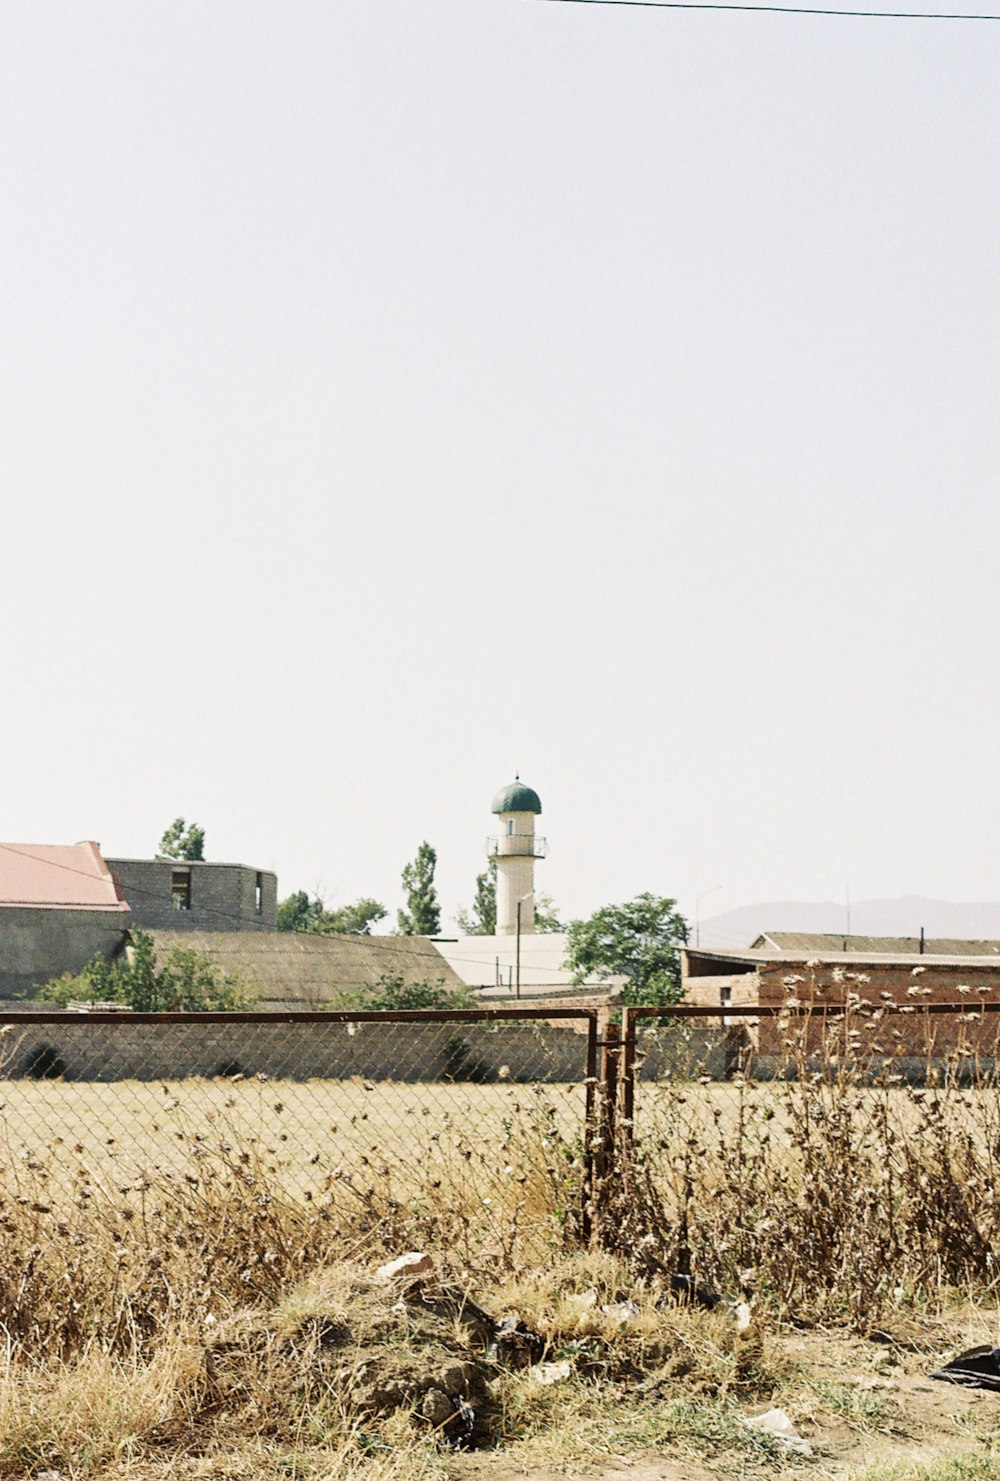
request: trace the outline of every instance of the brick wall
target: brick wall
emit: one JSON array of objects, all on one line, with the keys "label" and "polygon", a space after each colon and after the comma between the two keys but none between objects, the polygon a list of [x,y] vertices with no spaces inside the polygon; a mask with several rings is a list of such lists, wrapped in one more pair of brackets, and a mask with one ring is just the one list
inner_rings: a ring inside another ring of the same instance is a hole
[{"label": "brick wall", "polygon": [[[917,957],[901,962],[824,963],[817,965],[784,961],[759,964],[755,975],[761,1004],[780,1005],[791,1002],[857,1007],[849,1022],[825,1029],[817,1021],[807,1032],[809,1047],[816,1052],[824,1035],[828,1052],[837,1034],[842,1042],[834,1050],[844,1058],[885,1055],[906,1056],[913,1065],[928,1058],[940,1059],[956,1055],[994,1060],[1000,1031],[1000,1015],[977,1013],[980,1003],[1000,1000],[1000,961],[937,962]],[[776,1052],[787,1045],[780,1042],[782,1029],[760,1023],[759,1052]],[[944,1015],[927,1015],[921,1009],[936,1003],[960,1003],[968,1011]],[[905,1012],[880,1017],[878,1010],[888,1004],[901,1005]]]},{"label": "brick wall", "polygon": [[760,1003],[779,1005],[793,997],[805,1002],[847,1002],[849,993],[870,1004],[889,1001],[913,1004],[991,1000],[1000,1001],[1000,957],[995,962],[971,958],[961,962],[936,962],[932,959],[915,957],[902,963],[823,963],[819,965],[785,960],[760,963],[747,980],[756,984]]},{"label": "brick wall", "polygon": [[[1000,1015],[978,1013],[981,1003],[1000,1001],[1000,959],[937,960],[916,955],[903,961],[884,962],[859,960],[828,962],[783,959],[757,962],[750,971],[688,976],[684,1001],[703,1006],[810,1005],[857,1008],[845,1021],[829,1024],[819,1017],[808,1022],[749,1018],[733,1021],[725,1028],[734,1041],[738,1033],[752,1053],[759,1073],[803,1050],[812,1059],[833,1055],[836,1063],[898,1060],[908,1077],[921,1077],[930,1061],[987,1065],[997,1060],[1000,1037]],[[964,1011],[944,1015],[924,1013],[927,1004],[960,1004]],[[878,1009],[897,1004],[904,1011],[880,1014]]]}]

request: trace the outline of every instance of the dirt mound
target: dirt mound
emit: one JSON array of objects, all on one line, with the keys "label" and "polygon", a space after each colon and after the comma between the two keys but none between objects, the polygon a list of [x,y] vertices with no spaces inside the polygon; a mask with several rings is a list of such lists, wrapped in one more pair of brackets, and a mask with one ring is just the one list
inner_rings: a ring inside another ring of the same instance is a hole
[{"label": "dirt mound", "polygon": [[257,1416],[261,1396],[267,1394],[276,1432],[304,1398],[314,1404],[327,1398],[341,1413],[382,1416],[400,1408],[412,1411],[415,1424],[438,1431],[449,1440],[471,1446],[487,1444],[492,1439],[496,1409],[490,1385],[498,1366],[486,1351],[493,1337],[493,1321],[459,1289],[442,1282],[415,1280],[402,1287],[385,1284],[360,1271],[340,1270],[315,1282],[293,1308],[241,1311],[216,1326],[205,1346],[199,1408],[202,1416],[223,1412],[234,1416],[251,1407]]}]

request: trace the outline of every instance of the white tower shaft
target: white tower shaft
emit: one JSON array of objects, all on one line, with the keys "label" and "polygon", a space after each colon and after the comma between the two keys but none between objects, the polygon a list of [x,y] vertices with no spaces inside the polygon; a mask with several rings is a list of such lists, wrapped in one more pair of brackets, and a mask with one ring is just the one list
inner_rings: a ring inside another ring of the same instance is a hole
[{"label": "white tower shaft", "polygon": [[520,934],[533,934],[535,926],[534,897],[534,867],[536,855],[533,812],[500,814],[499,821],[501,830],[496,843],[497,882],[496,901],[497,912],[496,929],[497,935],[515,935],[518,930],[518,907],[520,903]]}]

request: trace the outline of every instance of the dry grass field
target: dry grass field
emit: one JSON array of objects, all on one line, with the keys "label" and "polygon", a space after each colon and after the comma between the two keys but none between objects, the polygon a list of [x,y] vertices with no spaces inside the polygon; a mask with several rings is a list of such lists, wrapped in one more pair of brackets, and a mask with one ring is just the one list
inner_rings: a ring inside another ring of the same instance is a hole
[{"label": "dry grass field", "polygon": [[[596,1244],[582,1249],[583,1086],[235,1078],[108,1082],[8,1079],[0,1091],[0,1477],[79,1481],[234,1481],[255,1477],[500,1481],[594,1475],[606,1481],[706,1481],[706,1477],[810,1475],[886,1481],[998,1481],[1000,1403],[926,1381],[929,1371],[961,1346],[998,1338],[994,1171],[1000,1148],[993,1087],[871,1085],[844,1075],[757,1084],[669,1080],[637,1087],[635,1122],[600,1190]],[[798,1458],[743,1421],[780,1403],[815,1452]],[[433,1276],[396,1288],[375,1279],[379,1262],[410,1247],[434,1255]],[[451,1386],[476,1415],[467,1454],[426,1396]],[[679,1271],[711,1283],[728,1299],[711,1312],[679,1302],[669,1277]],[[512,1314],[540,1343],[522,1360],[498,1347],[489,1318]],[[540,1384],[532,1363],[562,1364],[556,1383]]]},{"label": "dry grass field", "polygon": [[462,1180],[484,1196],[508,1189],[511,1177],[520,1175],[510,1159],[523,1157],[523,1131],[550,1132],[569,1143],[584,1137],[585,1092],[581,1085],[433,1084],[362,1080],[284,1080],[243,1077],[162,1081],[9,1080],[0,1083],[0,1174],[19,1193],[37,1194],[41,1185],[54,1204],[86,1186],[107,1196],[144,1179],[222,1178],[250,1162],[281,1191],[307,1201],[320,1197],[334,1180],[365,1171],[391,1178],[400,1195],[412,1196],[438,1175],[452,1177],[463,1167]]}]

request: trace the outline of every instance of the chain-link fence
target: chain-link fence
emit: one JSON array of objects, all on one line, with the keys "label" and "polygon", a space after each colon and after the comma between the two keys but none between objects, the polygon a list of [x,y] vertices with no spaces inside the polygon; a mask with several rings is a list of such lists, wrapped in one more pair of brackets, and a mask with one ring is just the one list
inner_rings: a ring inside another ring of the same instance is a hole
[{"label": "chain-link fence", "polygon": [[624,1015],[618,1140],[623,1163],[633,1156],[632,1204],[653,1198],[675,1264],[733,1286],[750,1279],[780,1291],[783,1283],[806,1304],[818,1293],[864,1305],[887,1284],[900,1291],[932,1279],[992,1274],[992,1251],[1000,1237],[1000,1004],[918,1004],[855,1000],[834,1004],[626,1010]]},{"label": "chain-link fence", "polygon": [[51,1219],[106,1207],[122,1240],[149,1210],[238,1196],[274,1200],[356,1232],[391,1229],[394,1238],[439,1237],[469,1254],[551,1249],[558,1239],[588,1239],[594,1213],[601,1240],[733,1288],[752,1279],[787,1302],[858,1309],[891,1288],[923,1290],[929,1281],[990,1274],[1000,1232],[1000,1017],[994,1005],[845,1004],[831,1006],[625,1009],[620,1028],[608,1012],[574,1007],[464,1011],[178,1014],[27,1012],[0,1016],[0,1197]]},{"label": "chain-link fence", "polygon": [[121,1012],[16,1013],[0,1017],[0,1184],[12,1197],[51,1208],[125,1199],[138,1207],[150,1192],[201,1190],[238,1178],[311,1207],[365,1205],[494,1220],[562,1200],[581,1229],[587,1225],[588,1125],[595,1112],[596,1013],[592,1010],[168,1014]]}]

